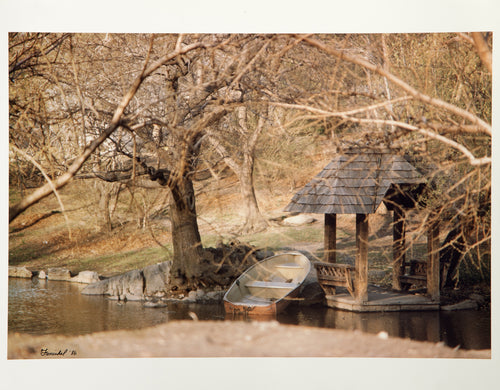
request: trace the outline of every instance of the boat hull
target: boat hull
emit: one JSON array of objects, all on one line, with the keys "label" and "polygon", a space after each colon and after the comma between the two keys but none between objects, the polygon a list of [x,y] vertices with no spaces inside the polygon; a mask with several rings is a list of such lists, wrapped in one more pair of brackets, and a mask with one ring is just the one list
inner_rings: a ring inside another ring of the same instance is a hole
[{"label": "boat hull", "polygon": [[224,307],[227,314],[261,316],[272,316],[281,312],[298,296],[301,286],[311,269],[311,264],[305,256],[299,253],[287,253],[268,258],[254,265],[244,272],[232,285],[224,296]]},{"label": "boat hull", "polygon": [[226,314],[241,315],[270,316],[274,316],[279,313],[280,313],[290,304],[292,299],[298,296],[299,289],[298,288],[290,294],[288,294],[286,298],[276,302],[274,302],[264,306],[254,306],[246,304],[241,304],[233,303],[228,301],[224,301],[224,306]]}]

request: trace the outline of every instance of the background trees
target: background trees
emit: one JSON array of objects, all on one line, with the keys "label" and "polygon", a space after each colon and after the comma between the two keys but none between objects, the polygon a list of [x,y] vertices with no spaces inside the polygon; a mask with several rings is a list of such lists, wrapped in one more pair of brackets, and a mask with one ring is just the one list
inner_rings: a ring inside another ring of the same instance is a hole
[{"label": "background trees", "polygon": [[[160,208],[168,208],[172,224],[174,272],[179,283],[193,284],[199,276],[203,254],[197,220],[196,195],[192,181],[209,176],[221,159],[235,172],[240,182],[244,213],[243,231],[259,230],[266,226],[253,185],[256,161],[260,164],[262,176],[271,176],[280,170],[289,175],[291,188],[298,186],[297,173],[308,163],[303,157],[307,147],[337,152],[352,144],[383,145],[407,156],[427,175],[434,191],[428,193],[422,221],[438,217],[453,227],[459,224],[478,260],[488,248],[491,183],[491,75],[488,56],[491,46],[491,34],[438,34],[272,35],[239,34],[235,35],[65,34],[10,34],[9,45],[11,185],[24,190],[25,198],[9,208],[11,220],[32,204],[60,188],[75,176],[97,181],[91,186],[99,200],[102,230],[113,228],[112,203],[125,189],[132,198],[139,227],[147,226],[147,217]],[[162,195],[143,196],[168,192],[168,207]],[[28,194],[26,185],[41,187]]]},{"label": "background trees", "polygon": [[[332,105],[317,100],[315,95],[306,95],[292,104],[280,105],[306,112],[310,119],[331,118],[356,124],[357,128],[350,137],[345,131],[336,131],[337,138],[344,141],[350,139],[361,145],[382,145],[399,153],[404,153],[427,176],[429,187],[421,214],[425,223],[437,218],[445,229],[454,231],[444,242],[445,247],[454,246],[462,257],[466,252],[473,263],[489,258],[490,218],[491,176],[491,74],[487,55],[478,55],[486,47],[491,48],[490,36],[484,33],[478,37],[479,45],[467,34],[392,34],[382,35],[336,37],[332,36],[304,37],[304,42],[340,61],[349,63],[351,76],[350,88],[353,97],[346,106],[332,109]],[[338,98],[341,93],[330,90],[330,99]]]}]

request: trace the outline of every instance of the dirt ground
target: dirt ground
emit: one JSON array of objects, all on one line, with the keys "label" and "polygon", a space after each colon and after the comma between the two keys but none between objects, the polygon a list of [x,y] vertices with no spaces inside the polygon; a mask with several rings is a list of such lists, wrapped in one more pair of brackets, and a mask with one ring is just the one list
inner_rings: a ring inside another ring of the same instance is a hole
[{"label": "dirt ground", "polygon": [[374,335],[360,332],[287,325],[282,325],[275,321],[234,322],[194,321],[177,321],[148,328],[129,331],[124,330],[104,332],[78,336],[33,336],[22,334],[8,334],[8,359],[107,358],[171,357],[346,357],[443,358],[491,359],[491,350],[472,351],[449,348],[442,343],[421,342],[404,339],[389,337],[385,334]]}]

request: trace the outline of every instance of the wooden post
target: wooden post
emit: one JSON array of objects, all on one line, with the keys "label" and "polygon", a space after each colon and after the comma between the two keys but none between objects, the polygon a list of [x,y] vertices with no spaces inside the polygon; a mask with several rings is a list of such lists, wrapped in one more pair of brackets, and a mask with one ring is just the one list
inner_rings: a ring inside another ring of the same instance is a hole
[{"label": "wooden post", "polygon": [[403,209],[396,204],[393,210],[393,269],[392,286],[394,290],[401,290],[400,277],[404,273],[405,253],[405,233],[406,228],[405,213]]},{"label": "wooden post", "polygon": [[324,261],[330,263],[336,263],[336,214],[325,214],[324,223]]},{"label": "wooden post", "polygon": [[368,301],[368,226],[368,214],[356,214],[356,246],[355,275],[355,294],[357,303],[362,303]]},{"label": "wooden post", "polygon": [[440,269],[439,248],[440,244],[439,239],[439,226],[437,222],[432,222],[428,227],[427,235],[428,239],[427,252],[428,250],[427,269],[427,295],[434,301],[439,301],[440,297]]}]

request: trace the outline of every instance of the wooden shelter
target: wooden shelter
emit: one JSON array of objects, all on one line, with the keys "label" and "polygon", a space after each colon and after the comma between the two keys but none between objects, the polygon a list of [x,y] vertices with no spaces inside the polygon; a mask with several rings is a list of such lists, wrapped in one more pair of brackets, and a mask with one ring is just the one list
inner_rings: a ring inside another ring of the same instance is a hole
[{"label": "wooden shelter", "polygon": [[[439,277],[438,230],[436,226],[429,227],[428,244],[428,258],[425,262],[407,263],[405,257],[405,232],[406,228],[405,211],[415,206],[417,196],[425,187],[424,179],[414,167],[402,156],[396,155],[386,149],[368,148],[352,148],[335,158],[315,177],[293,196],[285,211],[291,212],[324,214],[325,228],[324,236],[325,262],[316,264],[319,280],[327,295],[327,300],[335,300],[335,287],[346,287],[353,299],[358,309],[369,302],[368,285],[368,226],[369,214],[375,213],[382,201],[393,214],[393,291],[403,291],[411,284],[426,285],[428,297],[435,303],[439,300]],[[356,214],[356,255],[354,267],[344,264],[336,264],[336,214]],[[411,272],[405,275],[407,267]]]}]

